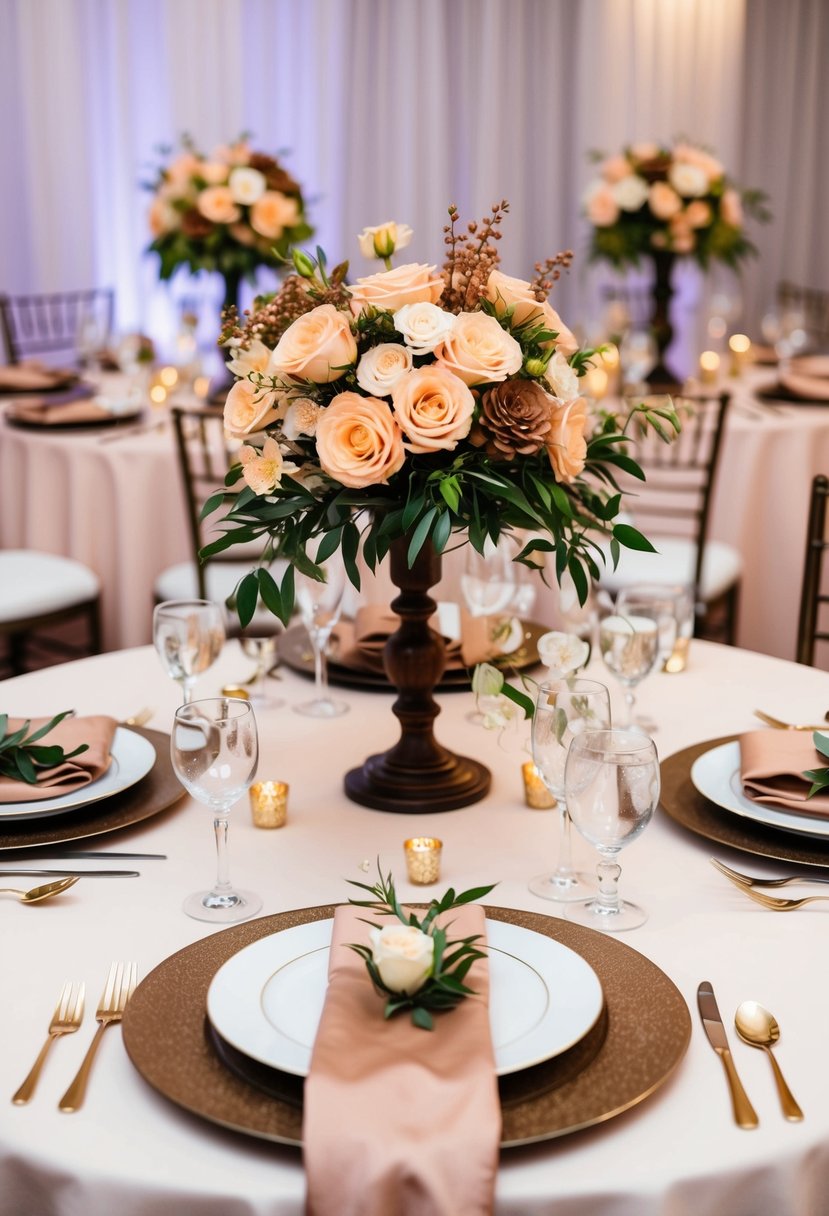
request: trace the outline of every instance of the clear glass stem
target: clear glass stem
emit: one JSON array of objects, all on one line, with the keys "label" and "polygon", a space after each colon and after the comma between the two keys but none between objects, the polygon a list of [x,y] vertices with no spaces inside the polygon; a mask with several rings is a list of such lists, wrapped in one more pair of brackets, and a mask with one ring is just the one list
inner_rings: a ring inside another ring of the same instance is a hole
[{"label": "clear glass stem", "polygon": [[229,865],[227,844],[228,824],[228,816],[224,815],[217,815],[214,819],[214,831],[216,843],[217,861],[217,871],[215,884],[207,899],[208,903],[215,900],[226,902],[228,895],[232,895],[232,889],[229,877]]},{"label": "clear glass stem", "polygon": [[188,705],[192,703],[193,699],[193,691],[194,681],[192,677],[185,676],[182,680],[181,683],[183,698],[183,704]]},{"label": "clear glass stem", "polygon": [[328,637],[318,630],[310,630],[310,637],[314,658],[315,680],[315,698],[319,701],[328,700],[328,690],[327,667],[325,652],[325,647]]},{"label": "clear glass stem", "polygon": [[563,797],[557,797],[557,804],[559,815],[559,838],[558,859],[553,878],[560,879],[569,879],[573,876],[572,859],[571,821]]},{"label": "clear glass stem", "polygon": [[626,719],[622,726],[622,729],[630,729],[633,724],[634,717],[635,696],[631,687],[626,687],[624,693],[624,698],[626,709]]},{"label": "clear glass stem", "polygon": [[599,889],[597,897],[597,903],[602,913],[609,915],[618,915],[621,910],[621,906],[618,887],[621,870],[620,866],[611,855],[607,856],[603,855],[597,866]]}]

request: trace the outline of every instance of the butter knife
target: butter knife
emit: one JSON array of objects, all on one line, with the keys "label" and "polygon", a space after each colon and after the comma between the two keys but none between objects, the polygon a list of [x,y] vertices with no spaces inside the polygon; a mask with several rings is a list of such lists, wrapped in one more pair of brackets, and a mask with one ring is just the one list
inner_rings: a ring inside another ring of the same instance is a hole
[{"label": "butter knife", "polygon": [[0,876],[49,876],[108,877],[140,876],[140,872],[131,870],[106,870],[58,868],[50,869],[8,869],[2,868],[0,872]]},{"label": "butter knife", "polygon": [[725,1030],[711,984],[707,980],[699,984],[697,995],[698,1006],[704,1030],[713,1049],[722,1061],[726,1074],[731,1097],[734,1118],[739,1127],[747,1129],[757,1127],[759,1120],[738,1076],[729,1048]]}]

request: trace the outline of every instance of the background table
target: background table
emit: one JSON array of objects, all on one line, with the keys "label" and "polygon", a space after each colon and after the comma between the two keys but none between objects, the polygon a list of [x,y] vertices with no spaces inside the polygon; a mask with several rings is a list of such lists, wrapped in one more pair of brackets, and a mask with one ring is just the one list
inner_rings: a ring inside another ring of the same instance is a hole
[{"label": "background table", "polygon": [[[692,1010],[692,1043],[676,1074],[659,1092],[626,1114],[592,1130],[502,1155],[497,1186],[497,1216],[822,1216],[829,1187],[829,1104],[826,1099],[826,905],[780,916],[749,902],[712,868],[711,855],[752,873],[788,870],[692,836],[661,813],[622,857],[622,890],[649,910],[647,925],[620,939],[652,960],[674,980]],[[344,799],[340,783],[346,769],[396,738],[390,694],[342,690],[351,713],[327,723],[299,716],[288,707],[308,695],[308,682],[290,673],[273,686],[290,705],[260,712],[261,776],[290,782],[289,822],[277,832],[254,830],[244,801],[235,811],[230,833],[231,875],[264,896],[262,915],[346,899],[364,858],[394,869],[403,898],[423,897],[405,881],[402,842],[415,833],[437,834],[445,843],[440,891],[497,880],[490,903],[556,915],[557,907],[529,894],[526,880],[553,861],[554,818],[523,806],[521,759],[467,720],[469,693],[443,694],[437,734],[449,747],[487,759],[493,770],[493,792],[477,806],[443,814],[400,816],[360,808]],[[162,1211],[184,1216],[301,1216],[304,1180],[298,1152],[234,1135],[184,1113],[153,1092],[133,1069],[114,1029],[105,1035],[84,1108],[70,1117],[56,1106],[95,1029],[89,1012],[80,1033],[55,1045],[34,1100],[25,1109],[7,1106],[0,1131],[0,1216],[139,1216]],[[101,848],[167,853],[168,860],[135,863],[141,878],[82,881],[59,900],[34,908],[6,901],[2,951],[5,999],[0,1007],[0,1087],[10,1097],[38,1052],[61,985],[68,977],[86,980],[89,1006],[94,1006],[111,959],[136,959],[142,977],[166,956],[213,931],[181,913],[182,898],[211,879],[214,863],[210,815],[186,798],[156,819],[98,842]],[[662,756],[695,742],[755,727],[755,706],[794,720],[820,720],[829,703],[825,673],[738,650],[694,642],[685,674],[652,676],[640,686],[639,706],[660,723],[656,738]],[[14,713],[37,714],[68,707],[125,717],[147,704],[157,709],[150,726],[168,730],[178,695],[148,647],[42,671],[0,684],[2,707]],[[782,1028],[777,1057],[807,1118],[789,1125],[780,1113],[768,1061],[729,1032],[737,1066],[762,1123],[756,1131],[740,1131],[732,1120],[722,1067],[702,1034],[695,1003],[697,984],[711,980],[727,1024],[741,1000],[755,999],[776,1013]],[[230,642],[217,666],[199,680],[196,695],[213,695],[221,684],[247,675],[252,666]],[[576,836],[577,861],[590,867],[594,855]]]}]

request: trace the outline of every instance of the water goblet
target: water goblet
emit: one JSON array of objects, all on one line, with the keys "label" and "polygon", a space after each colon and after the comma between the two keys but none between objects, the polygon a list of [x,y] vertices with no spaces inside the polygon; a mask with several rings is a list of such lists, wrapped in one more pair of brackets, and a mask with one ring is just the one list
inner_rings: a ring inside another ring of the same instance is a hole
[{"label": "water goblet", "polygon": [[627,713],[623,728],[633,728],[633,713],[635,702],[633,690],[655,666],[659,652],[659,626],[657,614],[649,600],[638,600],[631,597],[625,603],[624,614],[618,609],[601,620],[599,628],[599,645],[604,664],[623,686]]},{"label": "water goblet", "polygon": [[624,384],[632,393],[640,393],[647,390],[647,376],[657,364],[658,350],[654,336],[649,330],[639,329],[628,329],[619,345],[619,354]]},{"label": "water goblet", "polygon": [[217,923],[231,923],[247,919],[262,907],[261,897],[249,891],[237,890],[230,884],[227,848],[228,817],[231,808],[252,784],[258,764],[258,737],[255,715],[249,701],[223,697],[196,701],[182,706],[176,711],[171,738],[171,755],[173,767],[180,781],[191,795],[213,812],[217,857],[217,878],[212,890],[195,892],[185,900],[183,907],[186,914],[196,919]]},{"label": "water goblet", "polygon": [[197,599],[192,600],[166,601],[156,606],[153,615],[153,640],[156,650],[167,673],[181,685],[185,705],[192,701],[192,691],[196,678],[210,667],[220,655],[226,634],[220,606],[210,601]]},{"label": "water goblet", "polygon": [[539,686],[532,726],[532,751],[534,763],[546,787],[556,800],[559,823],[558,842],[558,861],[554,871],[536,876],[529,882],[529,891],[544,898],[564,902],[586,899],[595,889],[595,883],[590,876],[573,869],[571,857],[571,836],[565,784],[565,766],[570,746],[584,731],[611,726],[610,696],[607,688],[599,682],[582,678],[570,677],[544,682]]},{"label": "water goblet", "polygon": [[350,708],[346,702],[331,698],[328,691],[326,649],[331,633],[341,614],[346,578],[344,564],[338,552],[321,563],[324,579],[320,581],[296,569],[295,574],[295,596],[301,619],[308,632],[314,657],[315,689],[312,700],[293,706],[296,713],[318,718],[332,718],[345,714]]},{"label": "water goblet", "polygon": [[467,608],[471,615],[477,617],[496,615],[511,607],[516,593],[516,578],[509,538],[504,536],[495,544],[488,538],[485,543],[484,552],[480,553],[468,544],[466,548],[464,571],[461,577],[461,590]]},{"label": "water goblet", "polygon": [[[694,625],[694,601],[693,590],[689,585],[675,584],[645,583],[621,590],[616,601],[616,611],[625,616],[630,601],[646,601],[653,607],[658,623],[658,648],[657,663],[662,670],[683,670]],[[669,660],[676,659],[676,665],[669,668]]]},{"label": "water goblet", "polygon": [[620,868],[617,859],[620,850],[636,838],[650,821],[659,799],[660,773],[657,751],[652,739],[637,732],[611,729],[586,731],[572,741],[565,768],[565,786],[568,809],[577,830],[600,854],[597,870],[599,883],[597,895],[586,903],[568,906],[565,913],[567,919],[607,932],[618,932],[638,927],[647,920],[647,911],[619,897]]}]

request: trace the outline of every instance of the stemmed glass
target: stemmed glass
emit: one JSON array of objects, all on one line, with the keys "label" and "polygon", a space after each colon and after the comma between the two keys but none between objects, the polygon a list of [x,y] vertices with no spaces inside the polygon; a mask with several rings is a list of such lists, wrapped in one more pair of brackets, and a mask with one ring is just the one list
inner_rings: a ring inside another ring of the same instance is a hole
[{"label": "stemmed glass", "polygon": [[570,746],[584,731],[611,726],[609,689],[598,682],[581,678],[569,677],[542,683],[538,690],[532,728],[532,751],[534,763],[546,787],[556,800],[559,819],[558,863],[554,871],[536,876],[529,883],[530,891],[544,898],[564,902],[586,899],[596,887],[591,877],[572,868],[570,829],[565,783],[565,766]]},{"label": "stemmed glass", "polygon": [[628,614],[628,606],[632,601],[647,602],[653,609],[658,623],[658,646],[657,665],[664,670],[672,656],[681,654],[684,661],[694,624],[694,601],[692,588],[684,584],[648,584],[638,584],[620,591],[616,601],[616,611],[623,616]]},{"label": "stemmed glass", "polygon": [[602,657],[607,668],[619,681],[623,687],[627,713],[623,728],[632,728],[635,699],[633,690],[655,666],[659,653],[659,626],[657,613],[649,599],[640,600],[629,597],[625,602],[624,613],[619,610],[601,620],[599,628],[599,644]]},{"label": "stemmed glass", "polygon": [[176,775],[192,796],[213,811],[217,856],[217,878],[212,890],[196,892],[185,900],[183,907],[186,914],[196,919],[218,923],[230,923],[246,919],[256,913],[262,906],[262,899],[252,892],[235,890],[230,883],[227,850],[228,815],[232,806],[250,786],[256,773],[258,758],[258,739],[255,715],[249,702],[233,698],[215,698],[191,702],[176,710],[171,737],[171,758]]},{"label": "stemmed glass", "polygon": [[502,537],[496,546],[488,539],[485,544],[484,553],[480,553],[470,545],[466,546],[464,571],[461,577],[461,590],[467,608],[472,616],[481,617],[503,613],[512,606],[516,593],[516,576],[511,549],[506,538]]},{"label": "stemmed glass", "polygon": [[325,581],[319,581],[295,569],[295,596],[301,619],[308,632],[314,656],[315,688],[313,699],[292,707],[298,713],[317,718],[332,718],[347,713],[350,707],[346,702],[331,698],[328,691],[327,667],[325,650],[332,630],[340,617],[345,589],[345,571],[341,556],[337,552],[321,563]]},{"label": "stemmed glass", "polygon": [[647,390],[646,378],[656,365],[658,357],[658,350],[654,336],[650,331],[642,329],[631,329],[626,332],[619,345],[619,356],[625,385],[633,392],[638,393]]},{"label": "stemmed glass", "polygon": [[284,699],[272,697],[269,693],[266,682],[268,676],[276,665],[278,657],[278,640],[282,624],[274,617],[274,626],[272,632],[267,632],[261,623],[250,625],[250,631],[243,631],[238,638],[240,647],[246,656],[256,661],[256,670],[246,686],[248,690],[250,700],[261,707],[278,708],[285,704]]},{"label": "stemmed glass", "polygon": [[647,913],[635,904],[620,899],[618,885],[621,869],[617,859],[619,851],[637,837],[649,822],[658,802],[660,790],[660,771],[656,748],[652,739],[637,732],[618,730],[587,731],[572,741],[565,769],[566,800],[571,817],[580,834],[599,851],[600,858],[597,868],[599,883],[598,894],[586,903],[566,908],[567,919],[608,932],[617,932],[638,927],[646,921]]},{"label": "stemmed glass", "polygon": [[792,358],[802,352],[808,344],[809,336],[804,317],[800,311],[791,307],[779,310],[774,306],[761,319],[761,331],[764,338],[773,346],[778,359],[778,375],[786,375],[790,369],[790,363]]},{"label": "stemmed glass", "polygon": [[220,606],[210,601],[196,600],[166,601],[156,606],[153,615],[153,640],[156,650],[167,673],[181,685],[185,705],[192,701],[192,691],[196,678],[210,667],[220,655],[226,634]]}]

